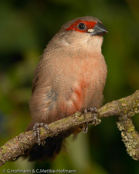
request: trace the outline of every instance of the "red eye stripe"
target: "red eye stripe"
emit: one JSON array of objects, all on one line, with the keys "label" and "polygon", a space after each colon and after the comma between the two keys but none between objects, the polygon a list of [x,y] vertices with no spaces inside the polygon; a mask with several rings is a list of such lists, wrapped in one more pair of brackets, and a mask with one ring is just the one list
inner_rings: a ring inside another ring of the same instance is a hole
[{"label": "red eye stripe", "polygon": [[[85,21],[79,20],[77,21],[69,26],[69,27],[64,30],[68,31],[73,30],[81,32],[87,32],[89,28],[90,29],[93,29],[95,25],[97,22],[93,21]],[[85,31],[83,30],[78,29],[78,27],[77,27],[79,23],[84,23],[86,26],[86,30]]]}]

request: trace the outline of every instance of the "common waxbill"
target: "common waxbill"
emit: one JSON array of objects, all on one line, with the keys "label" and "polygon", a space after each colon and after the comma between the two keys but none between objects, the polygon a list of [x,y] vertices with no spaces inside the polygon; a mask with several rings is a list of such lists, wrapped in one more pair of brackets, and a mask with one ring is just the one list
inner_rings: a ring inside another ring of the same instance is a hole
[{"label": "common waxbill", "polygon": [[[48,124],[63,118],[71,115],[78,111],[83,111],[88,108],[97,108],[101,106],[103,97],[103,91],[107,75],[107,67],[103,56],[101,52],[101,48],[103,41],[103,34],[108,32],[107,31],[103,24],[96,18],[92,16],[83,16],[85,17],[80,17],[68,22],[62,26],[58,33],[53,37],[47,45],[42,55],[35,71],[32,90],[32,95],[30,103],[30,108],[32,117],[32,121],[27,128],[26,131],[32,130],[34,125],[38,123]],[[58,135],[54,137],[46,138],[44,146],[36,144],[29,150],[26,153],[30,160],[37,160],[42,159],[53,158],[60,152],[64,139],[74,132],[73,130],[68,130],[70,131],[63,132]]]}]

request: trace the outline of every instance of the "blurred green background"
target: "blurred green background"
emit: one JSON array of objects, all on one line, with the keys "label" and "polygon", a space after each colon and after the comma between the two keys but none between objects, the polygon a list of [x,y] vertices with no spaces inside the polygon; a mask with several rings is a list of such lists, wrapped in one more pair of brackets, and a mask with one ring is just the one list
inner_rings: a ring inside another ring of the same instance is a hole
[{"label": "blurred green background", "polygon": [[[66,0],[29,0],[7,0],[3,1],[0,1],[0,145],[24,131],[31,119],[28,105],[31,94],[31,87],[34,70],[45,47],[48,42],[64,23],[77,17],[89,15],[98,17],[103,23],[108,30],[108,34],[104,35],[104,42],[102,50],[106,60],[108,68],[108,77],[104,93],[105,99],[105,103],[114,100],[130,95],[139,88],[139,4],[138,0]],[[102,123],[96,127],[90,127],[88,134],[80,133],[77,140],[73,141],[71,137],[67,140],[67,152],[62,152],[52,163],[33,163],[20,159],[14,162],[7,162],[0,170],[5,169],[30,169],[34,168],[49,169],[70,169],[77,170],[77,173],[82,174],[132,174],[139,174],[139,162],[133,160],[127,155],[125,147],[121,140],[120,133],[116,126],[116,118],[111,118],[103,119]],[[133,120],[137,130],[139,130],[139,116],[136,115]]]}]

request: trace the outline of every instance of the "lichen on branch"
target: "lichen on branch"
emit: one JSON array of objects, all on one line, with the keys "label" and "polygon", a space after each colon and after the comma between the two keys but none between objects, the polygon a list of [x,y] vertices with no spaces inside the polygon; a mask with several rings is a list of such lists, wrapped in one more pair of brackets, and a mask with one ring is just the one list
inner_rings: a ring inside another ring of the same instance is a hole
[{"label": "lichen on branch", "polygon": [[[98,116],[100,120],[103,118],[112,116],[116,116],[118,121],[117,122],[117,126],[118,128],[121,132],[122,139],[125,145],[128,154],[135,160],[139,160],[139,135],[134,126],[132,122],[131,117],[135,115],[137,113],[139,113],[139,90],[136,91],[136,92],[129,96],[115,101],[110,102],[98,109],[99,114]],[[28,131],[30,132],[24,132],[14,138],[10,140],[0,148],[0,166],[1,166],[6,162],[11,160],[15,160],[18,156],[23,155],[26,150],[32,147],[32,145],[36,143],[37,141],[35,137],[34,136],[33,131]],[[58,135],[60,132],[65,131],[69,129],[78,127],[85,124],[85,123],[92,122],[94,121],[94,117],[93,113],[90,112],[85,115],[81,112],[77,112],[71,116],[62,119],[52,123],[48,125],[52,132],[48,132],[42,128],[40,128],[40,136],[41,140],[44,139]],[[95,121],[94,124],[96,124]]]}]

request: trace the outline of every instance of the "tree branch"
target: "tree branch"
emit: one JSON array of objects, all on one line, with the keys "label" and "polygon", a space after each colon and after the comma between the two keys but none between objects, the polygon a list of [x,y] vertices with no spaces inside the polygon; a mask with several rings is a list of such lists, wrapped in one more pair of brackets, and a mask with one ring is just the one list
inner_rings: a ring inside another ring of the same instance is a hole
[{"label": "tree branch", "polygon": [[[136,91],[136,92],[129,96],[118,100],[110,102],[98,109],[99,114],[98,116],[99,118],[98,123],[100,123],[99,119],[100,120],[105,117],[113,116],[117,116],[118,120],[117,122],[117,126],[118,128],[121,132],[122,139],[126,147],[127,151],[128,154],[135,160],[139,160],[139,135],[137,131],[135,131],[135,128],[132,122],[131,117],[135,115],[137,113],[139,113],[139,90]],[[6,162],[11,160],[15,160],[19,155],[23,155],[25,151],[29,148],[31,148],[34,143],[36,143],[36,140],[34,136],[33,131],[28,131],[30,132],[24,132],[9,141],[4,145],[0,148],[0,166],[1,166]],[[68,129],[80,126],[88,122],[93,122],[93,124],[96,124],[92,121],[94,121],[94,115],[90,112],[85,115],[80,112],[78,112],[73,115],[62,119],[52,123],[48,125],[49,127],[52,131],[53,132],[49,133],[42,128],[40,128],[41,133],[40,134],[40,139],[44,139],[48,137],[52,137],[57,135],[61,132],[68,130]]]}]

